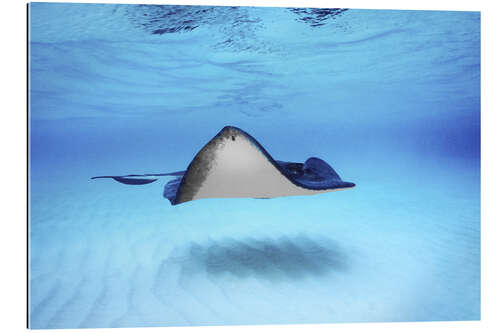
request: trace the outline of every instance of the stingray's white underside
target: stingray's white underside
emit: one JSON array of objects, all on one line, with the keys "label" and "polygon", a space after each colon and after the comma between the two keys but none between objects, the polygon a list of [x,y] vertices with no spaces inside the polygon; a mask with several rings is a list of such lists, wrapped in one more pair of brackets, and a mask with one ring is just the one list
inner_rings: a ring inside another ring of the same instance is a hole
[{"label": "stingray's white underside", "polygon": [[222,144],[217,147],[212,165],[207,175],[196,194],[194,195],[193,200],[204,198],[225,197],[243,197],[266,198],[295,195],[308,195],[335,191],[337,189],[317,190],[313,190],[300,187],[294,184],[281,173],[267,158],[262,152],[243,135],[235,135],[234,140],[229,138],[223,140]]}]

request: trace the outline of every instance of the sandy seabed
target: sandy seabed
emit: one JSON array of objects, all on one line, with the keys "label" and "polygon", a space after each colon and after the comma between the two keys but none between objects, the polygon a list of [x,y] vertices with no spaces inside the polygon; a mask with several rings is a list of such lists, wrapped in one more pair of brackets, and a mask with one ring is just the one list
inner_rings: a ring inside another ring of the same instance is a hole
[{"label": "sandy seabed", "polygon": [[[457,166],[454,172],[438,175],[432,166],[419,164],[419,177],[371,182],[359,177],[356,189],[312,196],[280,198],[267,200],[245,199],[205,199],[174,206],[161,196],[163,181],[140,187],[125,186],[109,180],[90,181],[82,168],[68,169],[57,177],[41,167],[32,169],[30,204],[30,327],[35,328],[119,327],[154,326],[265,324],[441,320],[479,320],[480,288],[479,190],[478,171]],[[433,186],[420,186],[428,174],[434,174]]]}]

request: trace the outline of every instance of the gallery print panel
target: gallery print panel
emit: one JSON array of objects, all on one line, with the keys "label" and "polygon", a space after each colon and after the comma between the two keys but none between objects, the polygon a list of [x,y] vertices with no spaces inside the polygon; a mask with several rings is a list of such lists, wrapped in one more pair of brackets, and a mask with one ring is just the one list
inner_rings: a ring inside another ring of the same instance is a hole
[{"label": "gallery print panel", "polygon": [[341,323],[348,322],[457,321],[480,320],[480,12],[363,9],[60,3],[30,3],[28,7],[29,131],[29,209],[28,304],[30,329]]}]

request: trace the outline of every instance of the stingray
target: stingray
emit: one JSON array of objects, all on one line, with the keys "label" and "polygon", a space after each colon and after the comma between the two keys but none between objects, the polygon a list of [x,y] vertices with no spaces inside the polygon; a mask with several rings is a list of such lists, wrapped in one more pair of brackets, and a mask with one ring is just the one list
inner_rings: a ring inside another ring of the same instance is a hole
[{"label": "stingray", "polygon": [[198,152],[185,171],[181,171],[166,173],[134,174],[119,176],[96,176],[91,179],[106,178],[111,178],[118,182],[129,185],[143,185],[152,183],[163,177],[175,177],[165,185],[163,195],[173,205],[204,198],[270,198],[287,196],[319,194],[356,187],[354,183],[343,181],[337,173],[328,163],[317,157],[308,158],[304,163],[279,161],[273,158],[256,139],[241,129],[231,126],[226,126]]}]

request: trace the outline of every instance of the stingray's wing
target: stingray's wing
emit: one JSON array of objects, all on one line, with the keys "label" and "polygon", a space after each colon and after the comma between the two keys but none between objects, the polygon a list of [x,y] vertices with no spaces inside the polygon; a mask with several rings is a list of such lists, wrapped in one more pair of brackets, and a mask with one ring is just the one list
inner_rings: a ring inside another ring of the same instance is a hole
[{"label": "stingray's wing", "polygon": [[177,192],[182,181],[183,175],[181,175],[170,181],[165,185],[163,194],[164,198],[168,199],[171,203],[173,205],[175,205],[176,198],[177,194]]},{"label": "stingray's wing", "polygon": [[312,157],[305,161],[303,168],[303,175],[295,179],[295,180],[303,186],[312,189],[330,188],[331,189],[346,189],[355,187],[355,183],[344,181],[331,166],[320,158]]},{"label": "stingray's wing", "polygon": [[312,190],[331,189],[341,189],[354,187],[355,183],[343,181],[334,169],[326,162],[319,158],[311,157],[303,163],[292,162],[288,162],[276,160],[277,166],[284,175],[291,181],[298,185]]},{"label": "stingray's wing", "polygon": [[151,183],[155,181],[160,177],[170,176],[174,176],[181,179],[185,172],[186,171],[180,171],[176,172],[167,173],[147,174],[134,174],[119,176],[95,176],[90,179],[107,178],[111,178],[118,182],[129,185],[142,185]]}]

